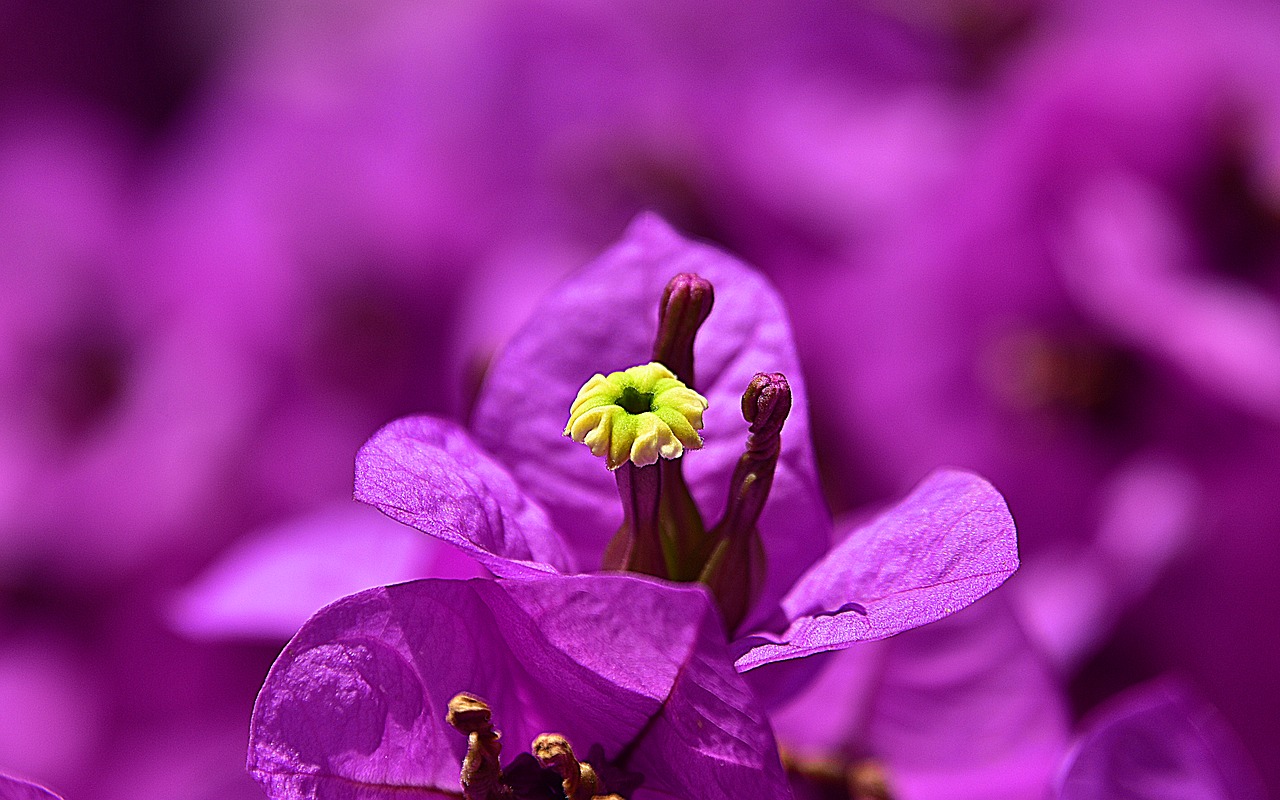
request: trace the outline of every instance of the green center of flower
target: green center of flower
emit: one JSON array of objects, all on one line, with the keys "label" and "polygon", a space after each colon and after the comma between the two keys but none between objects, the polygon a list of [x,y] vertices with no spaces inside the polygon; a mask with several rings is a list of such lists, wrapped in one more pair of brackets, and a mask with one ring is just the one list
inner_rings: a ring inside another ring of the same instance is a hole
[{"label": "green center of flower", "polygon": [[642,393],[631,386],[625,386],[617,402],[628,414],[638,415],[645,412],[652,411],[653,397],[652,393]]},{"label": "green center of flower", "polygon": [[662,364],[655,362],[604,375],[596,374],[580,390],[570,410],[570,417],[564,433],[575,441],[586,444],[595,456],[605,458],[608,469],[615,470],[628,461],[638,467],[655,463],[659,458],[676,459],[687,449],[699,449],[703,444],[698,432],[703,426],[702,416],[707,407],[707,400],[689,388]]}]

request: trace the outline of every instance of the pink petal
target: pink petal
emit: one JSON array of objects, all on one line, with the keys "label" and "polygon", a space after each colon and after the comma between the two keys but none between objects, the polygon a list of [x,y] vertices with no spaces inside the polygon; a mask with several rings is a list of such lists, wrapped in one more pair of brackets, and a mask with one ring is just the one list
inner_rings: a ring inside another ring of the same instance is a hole
[{"label": "pink petal", "polygon": [[355,498],[378,508],[391,517],[460,548],[500,576],[534,575],[572,569],[572,561],[563,542],[540,507],[525,494],[505,468],[474,443],[466,432],[452,422],[428,417],[407,417],[390,423],[373,435],[356,456]]},{"label": "pink petal", "polygon": [[562,732],[583,754],[599,744],[611,760],[633,747],[627,768],[644,774],[646,788],[689,800],[790,797],[767,721],[730,662],[717,615],[704,591],[624,575],[519,580],[418,581],[370,590],[344,599],[315,615],[291,642],[272,669],[256,704],[251,731],[249,769],[275,800],[310,798],[389,800],[415,791],[426,796],[457,796],[466,739],[444,723],[448,699],[462,691],[488,700],[505,744],[504,762],[523,751],[539,732]]},{"label": "pink petal", "polygon": [[741,671],[767,663],[840,648],[854,642],[880,639],[941,618],[963,608],[1002,584],[1018,567],[1016,532],[1003,498],[988,482],[973,474],[955,470],[941,470],[931,474],[903,502],[852,533],[800,579],[781,604],[791,624],[782,635],[758,634],[756,645],[736,661]]}]

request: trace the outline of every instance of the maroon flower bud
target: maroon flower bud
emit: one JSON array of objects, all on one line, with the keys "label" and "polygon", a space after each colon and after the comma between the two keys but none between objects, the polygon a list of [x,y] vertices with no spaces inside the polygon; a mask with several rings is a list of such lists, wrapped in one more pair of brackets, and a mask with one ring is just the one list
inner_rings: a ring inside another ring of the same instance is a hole
[{"label": "maroon flower bud", "polygon": [[712,310],[714,295],[712,284],[701,276],[690,273],[682,273],[673,277],[665,287],[659,309],[658,331],[653,350],[653,360],[663,363],[682,381],[690,388],[694,388],[694,364],[693,347],[697,332]]},{"label": "maroon flower bud", "polygon": [[748,385],[742,400],[743,415],[750,425],[745,452],[738,462],[731,480],[729,496],[724,516],[710,533],[713,544],[700,579],[709,586],[721,609],[727,627],[731,632],[740,625],[763,586],[764,566],[763,548],[756,525],[768,498],[781,448],[780,432],[792,407],[791,388],[782,373],[758,373]]}]

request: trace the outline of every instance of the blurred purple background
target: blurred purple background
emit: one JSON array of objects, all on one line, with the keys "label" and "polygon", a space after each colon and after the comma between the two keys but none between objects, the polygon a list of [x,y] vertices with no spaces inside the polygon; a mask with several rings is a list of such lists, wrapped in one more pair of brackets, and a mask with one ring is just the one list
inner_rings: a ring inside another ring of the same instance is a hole
[{"label": "blurred purple background", "polygon": [[464,418],[491,355],[548,286],[604,249],[642,209],[757,266],[780,288],[796,327],[826,493],[837,515],[859,514],[904,492],[939,464],[978,470],[1004,492],[1019,528],[1024,567],[1002,591],[1068,695],[1074,720],[1123,689],[1171,673],[1185,680],[1225,715],[1275,793],[1280,787],[1280,647],[1274,634],[1280,606],[1280,43],[1280,8],[1241,0],[947,0],[654,3],[358,0],[186,3],[173,0],[0,0],[0,770],[46,782],[71,798],[260,798],[242,767],[251,702],[284,638],[275,627],[222,616],[229,592],[271,592],[270,574],[236,565],[271,561],[261,539],[309,532],[389,543],[386,575],[335,575],[332,564],[274,564],[310,576],[316,593],[297,599],[299,616],[348,590],[420,574],[471,575],[467,566],[399,542],[378,515],[349,507],[354,451],[384,422],[414,411]]}]

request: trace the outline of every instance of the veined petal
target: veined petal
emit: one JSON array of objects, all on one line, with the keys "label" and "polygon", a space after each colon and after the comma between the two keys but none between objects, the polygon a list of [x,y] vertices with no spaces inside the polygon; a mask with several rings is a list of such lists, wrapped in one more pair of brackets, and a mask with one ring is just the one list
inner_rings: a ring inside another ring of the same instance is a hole
[{"label": "veined petal", "polygon": [[573,560],[542,508],[524,493],[504,467],[481,450],[461,428],[450,422],[429,417],[408,417],[390,423],[373,435],[356,456],[355,498],[376,507],[394,519],[463,549],[495,574],[506,577],[574,570]]},{"label": "veined petal", "polygon": [[816,477],[802,375],[785,311],[776,291],[758,274],[724,252],[684,239],[654,215],[642,215],[630,226],[620,242],[543,299],[528,322],[495,359],[477,403],[473,426],[477,439],[506,465],[521,485],[542,504],[584,565],[599,565],[605,546],[623,519],[614,479],[587,449],[562,436],[566,415],[586,379],[650,361],[657,323],[656,307],[670,278],[682,272],[695,272],[715,285],[715,306],[696,339],[696,391],[708,400],[702,450],[683,456],[684,474],[706,520],[717,520],[724,508],[729,480],[741,452],[748,428],[740,412],[741,394],[758,371],[785,372],[797,398],[783,434],[783,449],[767,507],[759,523],[769,566],[759,608],[773,608],[798,576],[829,547],[831,524]]},{"label": "veined petal", "polygon": [[299,800],[319,796],[341,800],[389,800],[411,794],[456,798],[466,741],[445,723],[449,698],[463,691],[486,699],[509,756],[522,751],[539,733],[560,732],[584,752],[599,744],[611,761],[630,749],[627,769],[644,774],[644,788],[683,800],[735,800],[746,797],[784,800],[790,796],[766,719],[731,664],[714,609],[701,589],[660,584],[631,575],[548,577],[521,581],[418,581],[380,588],[347,597],[314,616],[290,643],[272,669],[255,706],[248,767],[274,800]]},{"label": "veined petal", "polygon": [[746,642],[754,645],[736,662],[741,671],[774,661],[842,648],[854,642],[880,639],[941,618],[967,606],[1004,582],[1018,567],[1016,532],[1003,498],[989,483],[974,474],[955,470],[933,472],[901,503],[852,533],[800,579],[781,604],[789,624],[783,635],[761,634]]}]

